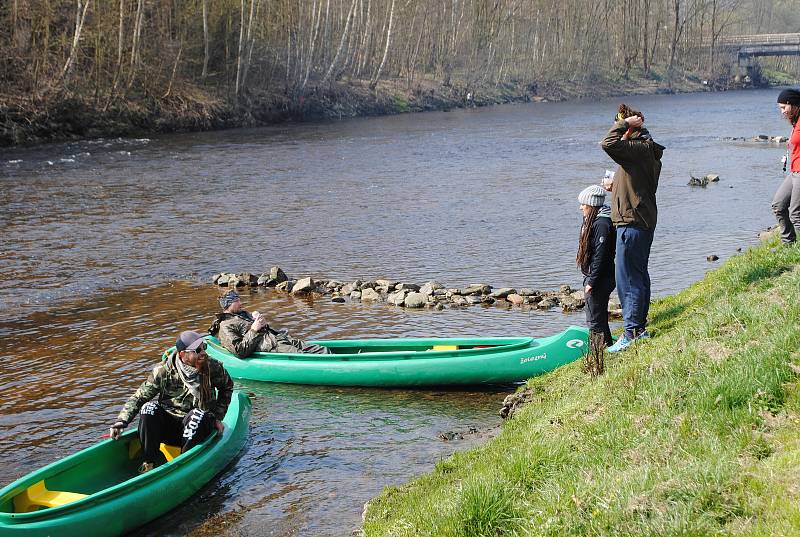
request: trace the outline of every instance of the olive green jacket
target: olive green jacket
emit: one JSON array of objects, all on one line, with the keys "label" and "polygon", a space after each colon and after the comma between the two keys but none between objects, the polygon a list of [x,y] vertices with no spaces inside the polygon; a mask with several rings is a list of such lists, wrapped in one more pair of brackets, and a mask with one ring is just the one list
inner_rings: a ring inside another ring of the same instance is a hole
[{"label": "olive green jacket", "polygon": [[[144,404],[157,396],[160,404],[169,414],[182,420],[193,408],[200,408],[195,398],[182,381],[173,361],[177,358],[174,352],[165,360],[156,365],[146,379],[129,399],[119,414],[117,419],[128,425],[133,419]],[[211,378],[212,391],[216,390],[216,395],[201,410],[211,411],[216,418],[220,420],[224,417],[231,400],[233,391],[233,381],[220,361],[208,358],[208,366]]]},{"label": "olive green jacket", "polygon": [[626,140],[621,139],[629,127],[626,121],[620,120],[615,123],[601,143],[603,149],[619,166],[619,170],[615,173],[611,199],[612,222],[616,227],[630,225],[654,231],[657,223],[657,215],[656,192],[662,166],[661,161],[664,147],[654,142],[645,128],[639,129],[639,136]]}]

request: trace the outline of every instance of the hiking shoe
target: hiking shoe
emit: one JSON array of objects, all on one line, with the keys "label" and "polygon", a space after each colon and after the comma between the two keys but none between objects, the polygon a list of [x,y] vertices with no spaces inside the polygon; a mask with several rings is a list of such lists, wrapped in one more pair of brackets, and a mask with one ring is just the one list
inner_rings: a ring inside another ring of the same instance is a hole
[{"label": "hiking shoe", "polygon": [[624,350],[628,348],[635,340],[629,338],[623,333],[617,340],[614,344],[606,349],[607,352],[612,353],[619,352]]},{"label": "hiking shoe", "polygon": [[152,470],[156,467],[154,463],[145,461],[139,466],[138,470],[138,474],[143,474]]}]

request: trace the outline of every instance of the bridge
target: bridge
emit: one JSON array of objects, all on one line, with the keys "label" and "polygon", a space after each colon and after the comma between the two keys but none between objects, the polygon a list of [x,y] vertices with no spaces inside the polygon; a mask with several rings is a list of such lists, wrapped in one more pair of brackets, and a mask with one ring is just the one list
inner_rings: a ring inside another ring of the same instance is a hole
[{"label": "bridge", "polygon": [[[769,34],[725,36],[716,41],[715,47],[737,53],[739,61],[760,56],[800,56],[800,33],[788,33],[784,34]],[[710,40],[706,40],[703,45],[707,47],[711,45]]]}]

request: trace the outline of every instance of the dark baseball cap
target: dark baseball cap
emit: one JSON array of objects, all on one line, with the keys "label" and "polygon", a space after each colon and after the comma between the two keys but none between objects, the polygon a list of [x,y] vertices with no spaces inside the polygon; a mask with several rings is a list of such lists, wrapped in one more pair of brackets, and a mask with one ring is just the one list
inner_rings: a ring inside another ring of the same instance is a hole
[{"label": "dark baseball cap", "polygon": [[194,331],[183,331],[176,340],[176,350],[180,352],[185,350],[196,351],[204,342],[203,335]]}]

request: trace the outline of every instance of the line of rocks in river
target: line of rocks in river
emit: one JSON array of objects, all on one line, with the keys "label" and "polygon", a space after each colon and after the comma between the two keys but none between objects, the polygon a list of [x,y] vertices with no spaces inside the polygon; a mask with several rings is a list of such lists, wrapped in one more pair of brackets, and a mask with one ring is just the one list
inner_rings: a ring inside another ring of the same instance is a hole
[{"label": "line of rocks in river", "polygon": [[[251,273],[218,273],[211,278],[215,285],[228,288],[249,287],[266,287],[296,295],[314,295],[330,296],[333,302],[343,303],[348,300],[374,303],[383,302],[406,308],[430,308],[441,310],[447,307],[464,307],[474,305],[496,305],[519,306],[526,305],[544,310],[560,307],[566,312],[582,309],[586,305],[583,290],[574,291],[567,285],[562,285],[558,291],[544,291],[527,288],[516,289],[511,287],[494,288],[487,284],[471,284],[461,288],[448,287],[436,281],[429,281],[421,285],[386,279],[346,282],[329,279],[315,279],[311,277],[290,279],[280,267],[274,266],[269,271],[258,275]],[[621,316],[621,308],[617,297],[612,297],[609,306],[609,313]]]},{"label": "line of rocks in river", "polygon": [[784,136],[771,136],[760,134],[750,138],[742,137],[723,137],[722,140],[727,141],[757,142],[765,143],[763,142],[774,143],[779,144],[788,142],[788,137]]}]

